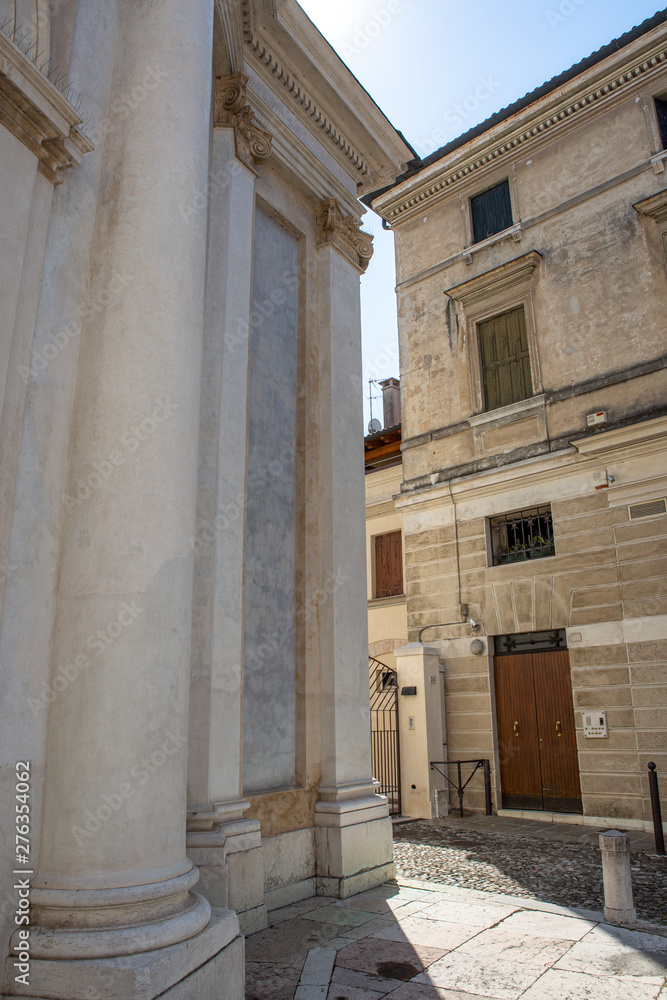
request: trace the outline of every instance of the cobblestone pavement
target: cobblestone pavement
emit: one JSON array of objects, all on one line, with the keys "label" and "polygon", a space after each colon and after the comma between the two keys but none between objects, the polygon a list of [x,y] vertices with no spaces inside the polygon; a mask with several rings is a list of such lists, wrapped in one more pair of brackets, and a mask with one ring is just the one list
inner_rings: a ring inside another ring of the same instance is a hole
[{"label": "cobblestone pavement", "polygon": [[[582,839],[595,840],[598,831],[579,832],[577,841],[567,839],[571,827],[561,830],[553,823],[545,838],[526,834],[529,824],[499,832],[503,822],[492,816],[493,831],[485,829],[482,816],[478,822],[418,821],[397,824],[394,828],[394,854],[398,878],[418,879],[490,892],[499,892],[551,903],[600,911],[603,907],[602,872],[599,848],[593,843],[581,843]],[[631,858],[634,899],[638,919],[667,925],[667,859],[634,848]]]}]

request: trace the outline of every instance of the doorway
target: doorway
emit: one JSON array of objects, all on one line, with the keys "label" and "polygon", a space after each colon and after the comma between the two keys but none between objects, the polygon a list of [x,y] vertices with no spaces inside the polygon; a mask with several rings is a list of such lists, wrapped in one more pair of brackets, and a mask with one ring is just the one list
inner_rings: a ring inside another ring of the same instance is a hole
[{"label": "doorway", "polygon": [[502,806],[511,809],[529,809],[575,813],[582,811],[569,657],[564,629],[547,632],[495,637],[494,666]]}]

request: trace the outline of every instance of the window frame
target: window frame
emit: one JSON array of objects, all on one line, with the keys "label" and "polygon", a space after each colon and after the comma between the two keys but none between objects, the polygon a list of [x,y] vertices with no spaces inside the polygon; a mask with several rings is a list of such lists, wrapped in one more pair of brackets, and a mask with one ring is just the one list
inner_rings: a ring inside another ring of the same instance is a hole
[{"label": "window frame", "polygon": [[[457,302],[460,322],[468,344],[472,415],[501,413],[509,407],[522,407],[543,393],[543,386],[536,329],[533,288],[537,278],[542,257],[537,251],[533,250],[517,258],[459,285],[446,290],[445,294]],[[485,409],[483,386],[481,352],[478,327],[480,323],[523,305],[530,364],[530,370],[533,393],[528,399],[492,410]]]},{"label": "window frame", "polygon": [[[501,233],[505,232],[515,225],[514,211],[509,176],[502,180],[468,197],[468,204],[470,215],[470,221],[472,244],[477,245]],[[491,232],[478,236],[475,232],[475,218],[473,202],[504,186],[506,187],[510,218],[508,224]]]},{"label": "window frame", "polygon": [[[526,507],[495,513],[486,517],[487,565],[490,568],[527,563],[531,563],[537,559],[551,558],[557,556],[555,541],[554,522],[551,501]],[[550,544],[543,547],[552,550],[520,558],[519,554],[533,551],[530,547],[516,548],[515,554],[518,558],[512,558],[508,548],[507,557],[501,561],[496,553],[494,543],[494,528],[499,527],[492,522],[511,519],[515,515],[522,515],[515,520],[526,520],[529,516],[544,517],[548,514],[550,521]]]},{"label": "window frame", "polygon": [[[379,532],[371,537],[372,569],[372,601],[383,601],[394,600],[405,596],[405,576],[404,553],[404,543],[403,532],[401,528],[394,528],[385,531]],[[401,574],[401,589],[400,593],[393,593],[380,596],[378,594],[377,557],[377,540],[382,537],[399,535],[400,544],[400,558],[399,562]]]},{"label": "window frame", "polygon": [[[492,412],[531,399],[536,395],[534,391],[530,349],[528,338],[525,303],[520,303],[507,310],[497,313],[485,319],[476,320],[477,338],[477,344],[479,352],[479,358],[481,389],[482,400],[485,412]],[[482,325],[519,311],[520,309],[523,316],[523,332],[525,339],[525,350],[528,356],[528,373],[530,381],[530,392],[526,395],[491,406],[487,398],[488,394],[485,373],[485,366],[483,356],[482,333],[481,329]]]}]

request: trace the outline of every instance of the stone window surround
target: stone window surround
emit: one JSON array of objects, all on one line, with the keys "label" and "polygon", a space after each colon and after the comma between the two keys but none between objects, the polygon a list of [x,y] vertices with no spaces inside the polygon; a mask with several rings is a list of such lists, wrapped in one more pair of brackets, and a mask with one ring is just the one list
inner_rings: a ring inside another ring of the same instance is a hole
[{"label": "stone window surround", "polygon": [[[482,179],[473,188],[460,192],[459,199],[462,213],[464,230],[464,247],[461,253],[467,264],[471,264],[474,254],[505,239],[511,238],[515,242],[520,242],[522,233],[520,219],[518,189],[516,179],[516,164],[512,164],[508,169],[495,171]],[[509,186],[511,209],[513,222],[510,227],[479,242],[475,242],[473,233],[471,199],[502,183],[507,180]]]},{"label": "stone window surround", "polygon": [[[532,250],[522,256],[449,289],[444,293],[457,302],[459,320],[469,345],[471,389],[473,412],[470,425],[507,417],[538,405],[544,405],[544,398],[534,311],[533,288],[542,258],[538,251]],[[482,368],[478,329],[479,323],[523,304],[530,361],[533,396],[494,410],[486,410],[483,393]]]}]

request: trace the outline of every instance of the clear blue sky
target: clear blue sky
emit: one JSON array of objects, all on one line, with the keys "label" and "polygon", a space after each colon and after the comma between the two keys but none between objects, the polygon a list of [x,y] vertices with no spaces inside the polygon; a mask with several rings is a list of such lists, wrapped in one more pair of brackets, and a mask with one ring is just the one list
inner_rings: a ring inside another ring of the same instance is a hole
[{"label": "clear blue sky", "polygon": [[[392,122],[423,157],[662,9],[652,0],[510,0],[509,4],[492,0],[479,0],[467,4],[452,0],[299,0],[303,8]],[[375,234],[375,255],[362,282],[362,323],[365,379],[398,376],[393,235],[381,229],[380,220],[369,211],[364,220],[364,228]],[[380,400],[373,402],[373,415],[381,415]],[[365,423],[369,418],[369,404],[365,400]]]}]

